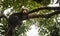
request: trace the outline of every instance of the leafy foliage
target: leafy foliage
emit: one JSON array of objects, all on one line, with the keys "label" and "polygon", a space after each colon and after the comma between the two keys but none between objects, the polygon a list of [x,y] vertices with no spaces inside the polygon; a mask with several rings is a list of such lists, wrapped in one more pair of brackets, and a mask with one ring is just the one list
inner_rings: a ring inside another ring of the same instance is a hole
[{"label": "leafy foliage", "polygon": [[[50,32],[53,30],[53,26],[55,22],[54,20],[55,18],[59,17],[58,15],[54,16],[54,17],[49,18],[48,20],[47,18],[34,18],[34,19],[32,19],[32,20],[30,19],[30,20],[26,20],[26,22],[23,23],[23,25],[19,27],[16,27],[16,30],[14,34],[15,34],[15,36],[19,36],[20,35],[20,36],[26,36],[26,32],[29,30],[29,27],[34,23],[36,23],[37,20],[39,23],[38,25],[35,26],[38,26],[39,29],[39,33],[40,35],[44,36],[44,35],[48,34],[47,36],[50,35]],[[30,10],[37,8],[37,7],[46,6],[50,3],[50,0],[0,0],[0,8],[1,10],[0,11],[6,10],[7,8],[10,8],[13,7],[13,9],[12,10],[15,10],[15,14],[16,12],[20,12],[22,6],[26,6]],[[2,25],[0,25],[0,30],[2,35],[5,35],[6,32],[5,32],[7,25],[8,22],[6,21],[6,19],[3,19],[3,18],[1,20]],[[39,14],[47,13],[48,12],[48,13],[51,13],[51,10],[41,10],[41,11],[39,11]],[[55,26],[58,27],[58,25],[60,26],[60,22],[56,22],[58,24]],[[2,32],[1,30],[3,30]],[[35,14],[35,13],[34,13]],[[33,20],[34,20],[34,21]],[[60,29],[60,28],[59,28]],[[59,31],[60,32],[60,31]],[[49,33],[49,34],[48,33]]]},{"label": "leafy foliage", "polygon": [[41,4],[46,6],[47,5],[50,3],[50,0],[32,0],[34,1]]}]

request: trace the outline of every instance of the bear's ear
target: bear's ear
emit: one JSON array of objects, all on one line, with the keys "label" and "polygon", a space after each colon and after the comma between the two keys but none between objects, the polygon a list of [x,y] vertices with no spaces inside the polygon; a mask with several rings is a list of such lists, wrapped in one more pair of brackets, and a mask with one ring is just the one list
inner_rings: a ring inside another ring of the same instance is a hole
[{"label": "bear's ear", "polygon": [[27,9],[23,9],[22,12],[24,14],[28,14],[28,10]]}]

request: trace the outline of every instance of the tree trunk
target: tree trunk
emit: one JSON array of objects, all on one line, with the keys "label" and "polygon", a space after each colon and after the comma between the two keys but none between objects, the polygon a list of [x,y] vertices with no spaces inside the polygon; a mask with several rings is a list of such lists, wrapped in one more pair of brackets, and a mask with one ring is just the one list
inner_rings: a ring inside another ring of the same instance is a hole
[{"label": "tree trunk", "polygon": [[13,36],[14,35],[15,27],[14,29],[10,28],[10,30],[8,27],[6,36]]}]

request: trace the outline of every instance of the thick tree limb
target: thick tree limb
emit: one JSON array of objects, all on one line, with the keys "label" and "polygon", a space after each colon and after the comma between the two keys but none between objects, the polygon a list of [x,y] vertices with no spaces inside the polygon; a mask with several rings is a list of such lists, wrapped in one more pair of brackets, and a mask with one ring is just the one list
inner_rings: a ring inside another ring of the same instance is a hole
[{"label": "thick tree limb", "polygon": [[60,10],[60,7],[50,7],[46,6],[48,7],[41,7],[34,9],[30,11],[29,12],[28,14],[39,11],[40,10],[46,10],[44,9],[49,10]]},{"label": "thick tree limb", "polygon": [[60,14],[60,11],[57,11],[53,12],[49,14],[45,14],[39,15],[41,14],[36,14],[28,15],[28,19],[35,18],[49,18],[55,15]]}]

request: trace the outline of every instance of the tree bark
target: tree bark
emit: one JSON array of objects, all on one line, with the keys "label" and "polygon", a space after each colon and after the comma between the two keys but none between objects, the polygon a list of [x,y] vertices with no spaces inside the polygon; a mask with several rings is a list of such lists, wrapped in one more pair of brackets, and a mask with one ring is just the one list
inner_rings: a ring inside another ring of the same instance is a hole
[{"label": "tree bark", "polygon": [[32,10],[28,12],[28,14],[36,12],[40,10],[60,10],[60,7],[50,7],[46,6],[48,7],[42,6],[44,7],[40,7]]},{"label": "tree bark", "polygon": [[28,19],[37,18],[49,18],[55,15],[60,14],[60,11],[57,11],[53,12],[49,14],[40,14],[42,15],[38,14],[34,14],[28,15]]}]

